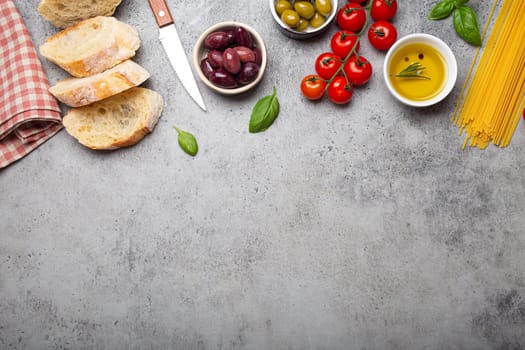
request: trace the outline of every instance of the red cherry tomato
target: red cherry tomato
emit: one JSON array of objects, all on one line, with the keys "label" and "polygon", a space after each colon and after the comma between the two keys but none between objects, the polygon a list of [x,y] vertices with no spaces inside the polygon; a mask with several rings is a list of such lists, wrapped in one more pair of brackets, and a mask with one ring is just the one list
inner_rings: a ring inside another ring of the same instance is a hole
[{"label": "red cherry tomato", "polygon": [[318,75],[324,79],[327,80],[331,79],[337,72],[342,64],[341,58],[335,54],[331,52],[325,52],[318,56],[315,62],[315,69]]},{"label": "red cherry tomato", "polygon": [[303,95],[308,99],[312,100],[316,100],[320,99],[324,95],[326,86],[326,81],[317,75],[311,74],[304,77],[301,83],[301,90]]},{"label": "red cherry tomato", "polygon": [[376,21],[388,21],[393,18],[397,11],[397,0],[373,0],[371,5],[370,12],[371,17]]},{"label": "red cherry tomato", "polygon": [[344,104],[348,103],[351,99],[353,94],[353,88],[351,84],[347,81],[345,77],[341,76],[336,76],[328,86],[327,92],[329,98],[333,103],[338,104]]},{"label": "red cherry tomato", "polygon": [[360,44],[358,35],[351,31],[345,30],[341,30],[333,35],[330,43],[332,51],[337,55],[343,59],[347,57],[349,53],[353,50],[353,54],[357,54],[359,50]]},{"label": "red cherry tomato", "polygon": [[344,72],[349,81],[354,85],[358,86],[366,84],[371,78],[373,69],[371,63],[367,59],[362,56],[352,56],[345,64],[344,68]]},{"label": "red cherry tomato", "polygon": [[381,50],[388,50],[395,42],[397,38],[397,31],[395,27],[391,23],[384,21],[378,21],[371,25],[368,31],[368,38],[370,42],[376,49]]},{"label": "red cherry tomato", "polygon": [[339,9],[337,15],[336,22],[341,29],[348,30],[355,32],[360,32],[364,26],[366,22],[366,13],[362,6],[358,4],[352,3],[348,3]]}]

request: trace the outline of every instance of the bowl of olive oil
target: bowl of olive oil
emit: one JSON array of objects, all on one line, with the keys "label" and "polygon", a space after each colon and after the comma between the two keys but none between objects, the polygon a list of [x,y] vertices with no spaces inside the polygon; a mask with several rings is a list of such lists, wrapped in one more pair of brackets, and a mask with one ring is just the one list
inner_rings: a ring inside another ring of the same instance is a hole
[{"label": "bowl of olive oil", "polygon": [[387,87],[394,97],[405,104],[416,107],[424,107],[434,105],[447,97],[455,85],[457,77],[457,63],[454,55],[450,48],[440,38],[427,34],[410,34],[398,40],[387,52],[383,69],[384,77]]}]

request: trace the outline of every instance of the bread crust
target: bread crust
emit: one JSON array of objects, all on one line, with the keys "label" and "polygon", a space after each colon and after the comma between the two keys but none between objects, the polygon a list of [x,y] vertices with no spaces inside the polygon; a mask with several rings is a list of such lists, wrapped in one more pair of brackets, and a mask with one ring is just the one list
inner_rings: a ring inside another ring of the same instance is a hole
[{"label": "bread crust", "polygon": [[104,71],[127,59],[133,57],[140,46],[140,39],[137,31],[129,25],[120,21],[113,17],[99,16],[82,21],[51,36],[40,46],[39,51],[45,58],[58,65],[75,77],[84,77],[93,75]]},{"label": "bread crust", "polygon": [[134,145],[141,141],[146,135],[152,132],[162,113],[163,107],[163,100],[160,94],[152,90],[139,87],[135,87],[104,100],[83,107],[73,108],[64,116],[63,121],[66,131],[83,145],[94,150],[110,150]]},{"label": "bread crust", "polygon": [[59,81],[48,90],[61,102],[71,107],[79,107],[99,101],[141,84],[150,77],[149,72],[136,63],[130,60],[126,60],[118,65],[103,72],[84,78],[69,78]]},{"label": "bread crust", "polygon": [[98,16],[112,16],[122,0],[41,0],[37,8],[38,11],[42,17],[49,21],[55,26],[59,28],[67,28],[82,20]]}]

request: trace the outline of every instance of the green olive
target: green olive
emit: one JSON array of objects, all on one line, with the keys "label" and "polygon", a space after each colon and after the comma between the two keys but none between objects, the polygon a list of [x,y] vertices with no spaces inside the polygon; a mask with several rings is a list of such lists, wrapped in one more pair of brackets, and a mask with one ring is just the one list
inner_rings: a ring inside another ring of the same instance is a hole
[{"label": "green olive", "polygon": [[291,1],[283,0],[278,0],[275,4],[275,9],[278,14],[278,15],[282,15],[283,11],[288,9],[292,9],[292,4],[289,2]]},{"label": "green olive", "polygon": [[300,18],[299,14],[296,11],[289,9],[285,10],[284,10],[281,16],[281,20],[287,25],[293,28],[294,28],[298,25]]},{"label": "green olive", "polygon": [[325,23],[325,17],[320,14],[319,12],[316,12],[312,19],[310,20],[310,24],[313,28],[317,28],[321,26]]},{"label": "green olive", "polygon": [[295,30],[299,31],[303,31],[307,29],[309,25],[309,21],[303,18],[302,17],[299,21],[299,22],[295,28]]},{"label": "green olive", "polygon": [[294,2],[294,8],[297,13],[303,18],[307,19],[311,19],[314,15],[315,13],[315,9],[313,5],[308,1],[298,1]]},{"label": "green olive", "polygon": [[315,7],[318,12],[322,15],[326,17],[327,16],[329,16],[332,11],[332,7],[331,0],[315,0]]}]

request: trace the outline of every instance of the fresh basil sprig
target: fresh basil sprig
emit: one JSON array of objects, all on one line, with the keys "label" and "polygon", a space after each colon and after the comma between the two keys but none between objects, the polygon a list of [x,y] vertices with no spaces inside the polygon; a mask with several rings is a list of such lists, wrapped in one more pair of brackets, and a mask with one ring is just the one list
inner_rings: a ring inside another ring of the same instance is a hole
[{"label": "fresh basil sprig", "polygon": [[455,0],[442,0],[435,5],[431,11],[428,16],[428,19],[433,20],[440,20],[446,18],[451,15],[455,8]]},{"label": "fresh basil sprig", "polygon": [[481,46],[482,42],[481,36],[475,11],[466,4],[469,0],[441,0],[433,7],[428,16],[428,19],[433,20],[441,20],[450,16],[453,15],[453,21],[454,27],[458,35],[464,40],[470,44],[477,46]]},{"label": "fresh basil sprig", "polygon": [[178,133],[178,142],[181,148],[188,154],[192,156],[196,155],[198,151],[198,144],[196,139],[192,133],[188,132],[180,129],[175,126],[173,126],[176,130]]},{"label": "fresh basil sprig", "polygon": [[276,90],[273,86],[273,93],[260,99],[255,105],[252,112],[249,124],[249,133],[256,133],[264,131],[268,129],[272,124],[279,114],[280,106],[278,99],[276,95]]}]

